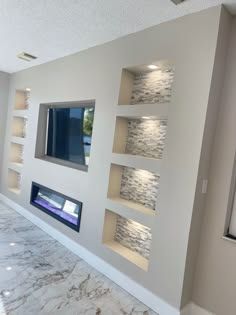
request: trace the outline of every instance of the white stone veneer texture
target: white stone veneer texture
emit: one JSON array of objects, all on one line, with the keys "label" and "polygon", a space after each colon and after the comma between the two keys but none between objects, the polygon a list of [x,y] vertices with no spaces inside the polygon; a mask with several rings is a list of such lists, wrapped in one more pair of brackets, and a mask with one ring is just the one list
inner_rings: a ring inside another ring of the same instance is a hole
[{"label": "white stone veneer texture", "polygon": [[155,210],[156,206],[156,202],[158,194],[160,175],[144,170],[137,169],[129,167],[123,167],[123,171],[121,180],[121,184],[120,195],[122,199],[130,200],[143,205],[150,209]]},{"label": "white stone veneer texture", "polygon": [[159,103],[170,102],[171,98],[172,87],[172,83],[174,78],[174,69],[159,69],[154,71],[141,73],[134,76],[133,88],[131,98],[131,104],[136,104]]},{"label": "white stone veneer texture", "polygon": [[128,133],[125,151],[125,153],[136,155],[140,155],[140,156],[153,158],[162,159],[165,142],[167,129],[167,120],[149,119],[128,119]]},{"label": "white stone veneer texture", "polygon": [[151,229],[134,221],[130,220],[118,215],[117,218],[116,231],[115,236],[115,240],[124,246],[138,253],[142,256],[148,259],[150,254],[151,241],[152,237],[151,233]]}]

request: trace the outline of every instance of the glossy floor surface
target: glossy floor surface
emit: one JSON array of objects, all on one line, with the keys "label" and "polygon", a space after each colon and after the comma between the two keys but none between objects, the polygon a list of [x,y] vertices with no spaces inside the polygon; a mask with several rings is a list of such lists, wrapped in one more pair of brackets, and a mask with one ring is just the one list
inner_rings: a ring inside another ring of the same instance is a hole
[{"label": "glossy floor surface", "polygon": [[32,314],[36,315],[40,314],[61,315],[116,315],[120,314],[125,315],[154,315],[156,314],[111,281],[95,270],[86,263],[44,232],[9,207],[0,202],[0,315],[25,315]]}]

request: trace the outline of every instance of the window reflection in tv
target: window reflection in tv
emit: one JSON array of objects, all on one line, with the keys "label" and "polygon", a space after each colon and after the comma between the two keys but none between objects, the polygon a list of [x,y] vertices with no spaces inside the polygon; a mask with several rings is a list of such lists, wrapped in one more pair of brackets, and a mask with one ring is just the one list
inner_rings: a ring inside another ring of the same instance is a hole
[{"label": "window reflection in tv", "polygon": [[47,144],[47,149],[46,151],[48,156],[72,162],[78,164],[87,166],[89,162],[91,144],[94,115],[94,106],[86,107],[78,107],[58,108],[55,106],[48,109],[48,121]]},{"label": "window reflection in tv", "polygon": [[68,225],[74,229],[79,230],[80,219],[81,213],[82,203],[78,201],[73,200],[70,198],[60,194],[50,189],[35,183],[33,183],[32,187],[31,200],[31,204],[32,204],[60,221],[61,221]]}]

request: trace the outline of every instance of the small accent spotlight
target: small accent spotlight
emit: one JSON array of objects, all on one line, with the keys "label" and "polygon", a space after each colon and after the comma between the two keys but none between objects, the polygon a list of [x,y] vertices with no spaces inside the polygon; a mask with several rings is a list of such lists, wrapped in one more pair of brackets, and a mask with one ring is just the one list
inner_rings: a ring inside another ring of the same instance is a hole
[{"label": "small accent spotlight", "polygon": [[151,64],[152,65],[148,65],[147,67],[152,70],[154,70],[158,68],[158,66]]}]

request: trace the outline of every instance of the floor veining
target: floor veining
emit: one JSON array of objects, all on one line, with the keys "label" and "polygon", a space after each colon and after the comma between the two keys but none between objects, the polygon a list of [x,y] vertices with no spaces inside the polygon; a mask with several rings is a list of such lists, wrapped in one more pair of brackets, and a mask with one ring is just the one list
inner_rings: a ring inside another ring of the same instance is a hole
[{"label": "floor veining", "polygon": [[27,315],[31,314],[70,315],[154,315],[157,314],[151,310],[89,265],[58,242],[9,207],[0,202],[0,315]]}]

